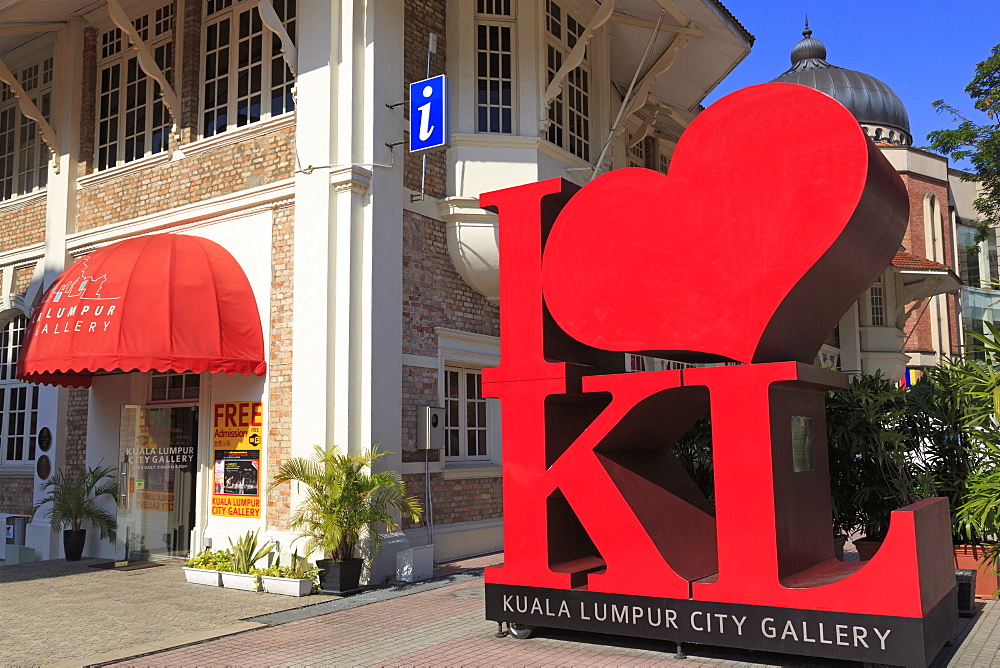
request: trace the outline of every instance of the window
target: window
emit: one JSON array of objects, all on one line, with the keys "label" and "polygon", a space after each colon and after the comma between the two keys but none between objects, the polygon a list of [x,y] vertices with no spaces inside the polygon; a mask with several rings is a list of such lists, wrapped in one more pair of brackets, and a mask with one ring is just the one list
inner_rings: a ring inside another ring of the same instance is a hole
[{"label": "window", "polygon": [[[253,0],[207,0],[205,21],[203,26],[202,133],[205,138],[285,113],[293,110],[292,89],[294,81],[281,53],[279,38],[263,27],[257,5]],[[290,37],[295,41],[296,19],[296,0],[274,0],[272,4]]]},{"label": "window", "polygon": [[870,288],[869,295],[871,322],[871,326],[882,327],[886,327],[885,297],[883,280],[880,276]]},{"label": "window", "polygon": [[[987,280],[991,282],[996,281],[1000,276],[1000,266],[998,266],[997,230],[992,228],[988,230],[988,235],[986,244],[988,269],[989,273]],[[990,283],[989,287],[994,288],[994,284]]]},{"label": "window", "polygon": [[36,458],[36,438],[38,415],[38,386],[17,380],[15,374],[21,344],[27,324],[27,317],[19,316],[9,323],[0,333],[0,412],[0,464],[27,464]]},{"label": "window", "polygon": [[[549,107],[549,126],[546,133],[546,139],[584,160],[590,161],[590,100],[591,74],[588,54],[580,65],[568,73],[561,90]],[[554,0],[546,0],[546,63],[547,73],[546,84],[551,82],[561,67],[564,59],[570,53],[585,30],[585,26],[567,13]]]},{"label": "window", "polygon": [[482,396],[482,377],[481,370],[446,366],[444,395],[445,407],[445,459],[474,461],[489,459],[488,444],[488,421],[487,401]]},{"label": "window", "polygon": [[[45,187],[48,173],[49,151],[43,142],[36,122],[23,114],[12,89],[0,82],[0,201],[26,194]],[[14,72],[19,83],[45,117],[50,120],[54,59],[46,58],[40,62]]]},{"label": "window", "polygon": [[[965,357],[969,358],[975,361],[986,362],[986,353],[975,349],[983,342],[966,335],[966,345],[971,344],[974,348],[965,352]],[[989,339],[990,337],[983,318],[974,316],[966,319],[969,324],[969,329]],[[978,315],[985,315],[981,309],[975,309],[975,311],[979,311]]]},{"label": "window", "polygon": [[198,400],[200,396],[200,376],[196,373],[187,373],[165,372],[163,373],[153,373],[151,377],[151,383],[150,402],[169,402]]},{"label": "window", "polygon": [[661,152],[658,154],[658,158],[657,167],[658,171],[664,174],[667,174],[669,170],[670,157],[666,152]]},{"label": "window", "polygon": [[[160,85],[147,76],[140,67],[136,51],[129,48],[128,39],[118,27],[102,33],[99,42],[98,87],[97,152],[96,169],[103,170],[167,150],[172,121],[161,97]],[[173,36],[174,12],[172,2],[136,18],[131,22],[139,35],[151,48],[156,63],[169,82],[173,82],[174,46]]]},{"label": "window", "polygon": [[636,142],[630,146],[628,152],[628,167],[645,167],[645,161],[644,140],[635,141],[630,135],[629,142]]},{"label": "window", "polygon": [[975,252],[977,246],[972,246],[974,252],[969,252],[970,246],[959,243],[958,248],[958,261],[960,278],[969,287],[978,288],[981,286],[980,253]]},{"label": "window", "polygon": [[[513,29],[511,0],[477,0],[476,42],[477,132],[511,133],[513,116]],[[509,20],[496,20],[505,18]]]}]

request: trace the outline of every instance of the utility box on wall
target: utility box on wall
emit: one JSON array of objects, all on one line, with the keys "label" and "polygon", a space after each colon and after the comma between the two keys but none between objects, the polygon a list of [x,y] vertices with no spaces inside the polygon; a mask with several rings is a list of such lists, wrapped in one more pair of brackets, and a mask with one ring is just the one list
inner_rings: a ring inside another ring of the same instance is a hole
[{"label": "utility box on wall", "polygon": [[417,450],[443,449],[445,444],[444,440],[445,408],[427,406],[418,408]]}]

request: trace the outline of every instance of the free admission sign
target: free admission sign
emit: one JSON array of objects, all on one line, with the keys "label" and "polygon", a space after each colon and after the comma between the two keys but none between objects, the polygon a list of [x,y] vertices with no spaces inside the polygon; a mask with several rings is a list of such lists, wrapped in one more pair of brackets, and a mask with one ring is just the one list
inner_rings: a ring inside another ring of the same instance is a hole
[{"label": "free admission sign", "polygon": [[212,516],[251,518],[260,518],[260,472],[262,445],[262,401],[215,403],[213,415],[213,461],[214,465],[212,507]]}]

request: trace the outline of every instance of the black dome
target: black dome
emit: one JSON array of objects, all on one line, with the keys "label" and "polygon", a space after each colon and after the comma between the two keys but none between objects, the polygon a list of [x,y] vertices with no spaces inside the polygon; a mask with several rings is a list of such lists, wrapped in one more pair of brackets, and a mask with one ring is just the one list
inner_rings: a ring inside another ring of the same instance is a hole
[{"label": "black dome", "polygon": [[910,130],[907,112],[899,97],[884,82],[864,73],[835,66],[825,61],[826,49],[822,42],[811,37],[812,31],[807,28],[803,33],[804,38],[794,46],[791,55],[792,67],[772,81],[801,84],[821,91],[836,99],[850,111],[860,123],[886,127],[904,131],[909,136]]}]

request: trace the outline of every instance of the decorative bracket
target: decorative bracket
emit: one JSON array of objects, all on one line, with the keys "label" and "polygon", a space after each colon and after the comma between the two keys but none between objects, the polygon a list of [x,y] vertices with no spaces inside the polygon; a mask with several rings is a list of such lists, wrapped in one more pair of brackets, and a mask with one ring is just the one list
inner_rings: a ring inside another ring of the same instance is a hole
[{"label": "decorative bracket", "polygon": [[569,73],[582,63],[588,46],[595,32],[612,17],[615,7],[615,0],[603,0],[571,51],[566,58],[560,68],[546,88],[542,96],[540,105],[539,128],[540,133],[544,133],[552,121],[548,117],[548,110],[554,100],[562,91],[564,82]]},{"label": "decorative bracket", "polygon": [[28,94],[23,88],[9,68],[0,60],[0,79],[10,87],[18,101],[23,115],[33,120],[38,124],[42,138],[52,155],[55,173],[59,173],[60,165],[60,156],[58,150],[58,138],[55,131],[48,122]]},{"label": "decorative bracket", "polygon": [[[623,121],[647,105],[649,92],[656,79],[673,65],[677,52],[688,45],[690,38],[686,35],[679,35],[664,51],[655,63],[650,68],[636,87],[632,102],[624,101],[628,105],[623,116]],[[617,132],[621,132],[625,125],[624,121],[619,126]]]},{"label": "decorative bracket", "polygon": [[658,116],[661,112],[660,108],[657,106],[651,108],[647,116],[642,123],[635,134],[631,137],[627,147],[629,149],[645,139],[651,133]]},{"label": "decorative bracket", "polygon": [[661,102],[657,102],[656,106],[660,114],[664,115],[670,118],[683,128],[685,128],[689,125],[690,121],[684,118],[674,109],[666,105]]},{"label": "decorative bracket", "polygon": [[127,36],[133,50],[137,51],[137,60],[141,69],[159,85],[161,98],[169,113],[172,121],[170,148],[171,152],[176,152],[180,142],[179,122],[180,112],[179,98],[162,71],[155,61],[154,55],[148,44],[143,40],[123,9],[118,0],[106,0],[108,12],[114,24]]},{"label": "decorative bracket", "polygon": [[280,49],[282,56],[290,70],[293,77],[297,77],[297,50],[284,25],[274,9],[270,0],[259,0],[258,7],[263,25],[278,37],[281,43]]}]

